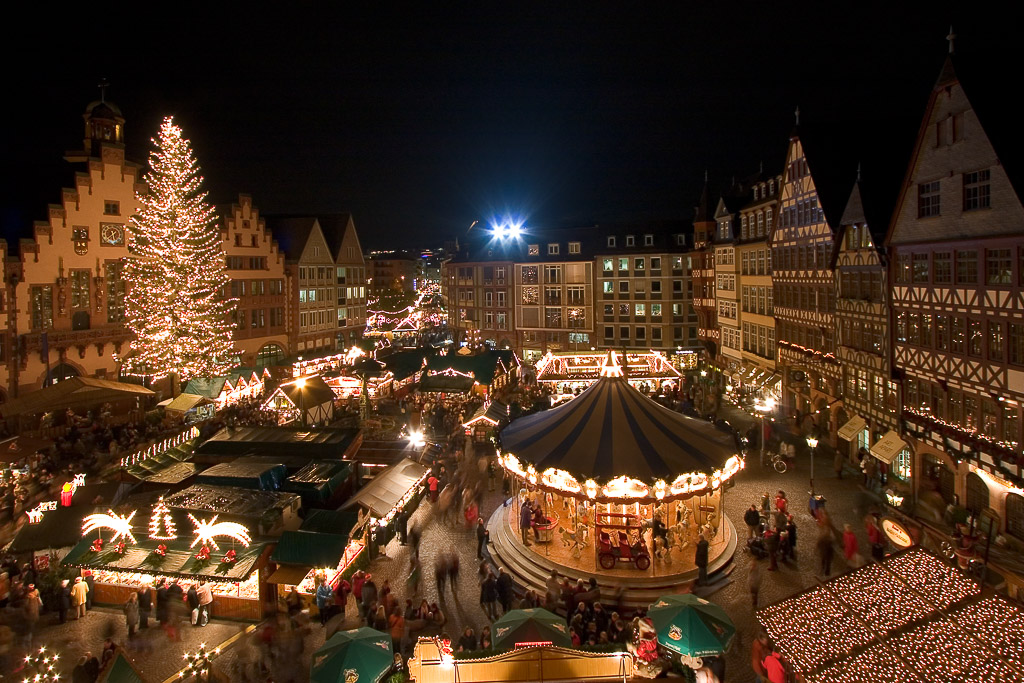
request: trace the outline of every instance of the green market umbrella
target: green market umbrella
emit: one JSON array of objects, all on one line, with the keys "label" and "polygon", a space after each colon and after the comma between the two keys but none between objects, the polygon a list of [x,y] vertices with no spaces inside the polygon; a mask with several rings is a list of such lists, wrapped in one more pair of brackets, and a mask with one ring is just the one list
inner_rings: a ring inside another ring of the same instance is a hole
[{"label": "green market umbrella", "polygon": [[564,647],[572,647],[572,641],[565,619],[543,608],[510,610],[492,625],[493,646],[496,651],[505,651],[513,649],[516,643],[527,643],[550,642],[554,645]]},{"label": "green market umbrella", "polygon": [[653,622],[659,644],[679,654],[697,657],[719,654],[725,652],[735,634],[735,626],[720,606],[690,594],[661,596],[651,607],[647,615]]},{"label": "green market umbrella", "polygon": [[321,647],[313,654],[310,678],[311,683],[378,683],[390,669],[393,663],[393,644],[391,636],[367,627],[337,632]]}]

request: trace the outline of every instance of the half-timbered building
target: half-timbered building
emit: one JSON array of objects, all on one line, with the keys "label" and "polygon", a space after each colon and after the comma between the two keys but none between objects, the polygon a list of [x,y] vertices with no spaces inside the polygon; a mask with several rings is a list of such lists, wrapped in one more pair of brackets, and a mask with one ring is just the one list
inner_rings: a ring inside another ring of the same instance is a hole
[{"label": "half-timbered building", "polygon": [[902,415],[903,437],[912,449],[917,508],[941,508],[946,504],[964,508],[987,526],[1003,534],[1008,543],[1024,545],[1024,482],[1021,470],[1022,414],[1024,392],[1024,176],[1014,174],[1013,144],[1019,136],[1019,123],[1005,108],[1004,91],[977,86],[979,82],[961,78],[963,63],[950,55],[930,96],[887,237],[891,261],[889,267],[894,314],[894,364],[902,375],[904,402]]},{"label": "half-timbered building", "polygon": [[838,224],[838,215],[826,216],[816,179],[814,160],[806,154],[799,125],[790,136],[779,201],[779,217],[769,239],[772,255],[773,306],[778,350],[778,366],[782,380],[782,409],[787,416],[796,421],[796,428],[816,431],[821,439],[833,439],[840,402],[842,380],[834,333],[835,287],[831,261],[833,246],[833,223]]}]

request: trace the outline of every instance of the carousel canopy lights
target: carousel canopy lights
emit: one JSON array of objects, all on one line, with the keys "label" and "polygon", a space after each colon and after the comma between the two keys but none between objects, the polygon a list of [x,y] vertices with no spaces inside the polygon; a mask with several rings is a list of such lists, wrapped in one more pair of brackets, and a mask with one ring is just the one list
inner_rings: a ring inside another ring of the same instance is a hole
[{"label": "carousel canopy lights", "polygon": [[510,473],[558,493],[612,502],[631,502],[680,499],[716,490],[744,466],[733,437],[715,429],[712,425],[685,417],[658,404],[632,388],[622,376],[613,374],[618,367],[613,352],[608,355],[604,372],[609,372],[575,399],[558,407],[515,420],[500,432],[499,462]]},{"label": "carousel canopy lights", "polygon": [[623,377],[622,369],[619,365],[617,355],[614,351],[609,351],[607,357],[600,370],[600,376],[610,378],[616,377],[620,378]]}]

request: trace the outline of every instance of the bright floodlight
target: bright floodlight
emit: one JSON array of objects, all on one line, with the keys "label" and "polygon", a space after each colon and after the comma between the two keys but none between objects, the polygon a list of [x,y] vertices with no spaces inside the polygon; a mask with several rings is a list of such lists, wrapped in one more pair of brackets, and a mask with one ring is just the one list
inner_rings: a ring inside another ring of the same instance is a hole
[{"label": "bright floodlight", "polygon": [[425,440],[422,432],[417,430],[410,433],[409,438],[410,445],[416,448],[422,448],[425,444]]},{"label": "bright floodlight", "polygon": [[812,436],[811,437],[807,437],[806,441],[809,447],[812,449],[816,448],[818,444],[818,439],[817,439]]},{"label": "bright floodlight", "polygon": [[772,397],[764,401],[756,403],[755,406],[756,409],[761,412],[770,412],[774,409],[775,405],[775,401]]},{"label": "bright floodlight", "polygon": [[512,223],[508,228],[509,236],[514,239],[516,239],[520,237],[522,233],[522,223]]}]

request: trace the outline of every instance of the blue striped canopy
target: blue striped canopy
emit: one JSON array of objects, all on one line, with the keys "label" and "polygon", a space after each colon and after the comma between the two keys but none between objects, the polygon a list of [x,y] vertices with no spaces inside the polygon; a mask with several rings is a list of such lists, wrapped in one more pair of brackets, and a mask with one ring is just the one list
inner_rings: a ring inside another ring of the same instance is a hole
[{"label": "blue striped canopy", "polygon": [[580,481],[590,478],[602,483],[623,475],[645,481],[664,479],[669,482],[682,474],[701,472],[709,474],[720,468],[738,451],[733,437],[718,430],[710,423],[681,415],[644,396],[620,377],[603,377],[580,395],[561,406],[517,419],[502,430],[499,436],[502,450],[516,456],[524,465],[533,464],[538,473],[552,467],[567,471]]}]

